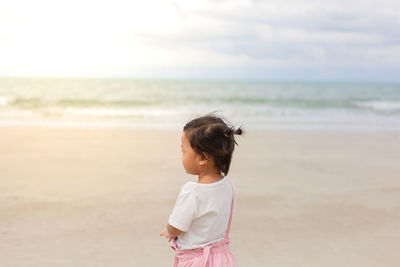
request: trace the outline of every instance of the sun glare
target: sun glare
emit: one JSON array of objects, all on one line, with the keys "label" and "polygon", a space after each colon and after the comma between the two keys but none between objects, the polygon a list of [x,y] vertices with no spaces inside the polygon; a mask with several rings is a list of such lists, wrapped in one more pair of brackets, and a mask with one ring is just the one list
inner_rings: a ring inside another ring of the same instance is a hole
[{"label": "sun glare", "polygon": [[[87,75],[99,73],[105,66],[107,70],[113,67],[117,69],[126,68],[135,68],[155,62],[160,53],[153,47],[146,43],[146,39],[153,36],[172,34],[177,30],[178,20],[177,8],[167,2],[153,1],[108,1],[107,3],[99,1],[66,1],[61,3],[57,1],[25,1],[23,2],[11,2],[3,11],[5,15],[0,18],[1,23],[0,34],[2,57],[3,62],[0,71],[6,73],[22,73],[26,75],[41,76],[74,75]],[[24,9],[19,8],[23,3]]]}]

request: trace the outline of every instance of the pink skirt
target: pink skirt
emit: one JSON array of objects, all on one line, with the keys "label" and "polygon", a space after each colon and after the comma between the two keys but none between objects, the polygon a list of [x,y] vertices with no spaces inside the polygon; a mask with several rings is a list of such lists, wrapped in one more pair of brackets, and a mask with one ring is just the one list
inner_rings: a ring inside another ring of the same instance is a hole
[{"label": "pink skirt", "polygon": [[176,243],[176,239],[173,239],[171,245],[171,246],[176,252],[175,256],[174,267],[237,267],[238,265],[236,260],[229,248],[229,239],[225,239],[220,241],[215,242],[202,248],[190,249],[178,249]]}]

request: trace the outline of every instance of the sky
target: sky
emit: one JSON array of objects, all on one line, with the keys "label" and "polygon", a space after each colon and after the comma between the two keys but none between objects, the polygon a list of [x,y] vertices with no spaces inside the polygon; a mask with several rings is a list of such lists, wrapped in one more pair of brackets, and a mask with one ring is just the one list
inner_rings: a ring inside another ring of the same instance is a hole
[{"label": "sky", "polygon": [[100,1],[70,0],[66,1],[48,0],[23,1],[19,0],[0,1],[0,76],[59,77],[97,77],[201,79],[288,80],[400,81],[400,0],[335,0],[313,1],[297,0],[249,1],[218,0],[212,1],[190,0],[168,1],[154,0],[126,1],[118,0]]}]

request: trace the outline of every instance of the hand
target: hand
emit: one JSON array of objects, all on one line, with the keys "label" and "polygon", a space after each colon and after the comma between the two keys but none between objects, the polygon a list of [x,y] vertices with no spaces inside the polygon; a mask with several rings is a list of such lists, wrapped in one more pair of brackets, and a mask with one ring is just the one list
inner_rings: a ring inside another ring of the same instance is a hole
[{"label": "hand", "polygon": [[171,241],[173,237],[171,237],[171,236],[167,230],[166,230],[159,235],[161,236],[166,236],[164,237],[169,238],[168,242],[170,242]]}]

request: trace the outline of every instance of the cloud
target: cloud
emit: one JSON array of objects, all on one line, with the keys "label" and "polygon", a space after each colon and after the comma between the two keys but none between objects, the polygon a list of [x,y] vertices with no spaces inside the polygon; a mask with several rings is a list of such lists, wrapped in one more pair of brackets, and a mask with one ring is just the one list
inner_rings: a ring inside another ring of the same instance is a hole
[{"label": "cloud", "polygon": [[[181,38],[193,46],[235,56],[244,56],[249,58],[248,64],[270,70],[278,66],[283,70],[298,67],[314,68],[313,75],[317,73],[319,69],[329,67],[332,73],[336,71],[341,75],[340,68],[360,70],[367,70],[394,69],[400,67],[400,38],[400,4],[396,1],[367,1],[325,1],[321,2],[299,1],[276,1],[272,3],[268,1],[224,1],[193,9],[187,8],[185,17],[190,18],[187,23],[192,23],[191,29],[196,29],[202,27],[195,21],[209,21],[213,24],[201,30],[184,31]],[[179,10],[186,11],[183,3]],[[174,36],[175,40],[179,40],[179,36]]]},{"label": "cloud", "polygon": [[[300,0],[262,1],[192,1],[188,0],[168,1],[84,1],[66,1],[62,4],[43,1],[24,1],[28,6],[21,11],[19,3],[7,6],[0,13],[0,54],[0,75],[19,74],[114,76],[160,76],[206,78],[269,78],[290,79],[342,79],[398,79],[394,73],[400,68],[400,2],[391,0],[376,1],[343,0],[309,1]],[[362,72],[370,74],[362,78]]]}]

